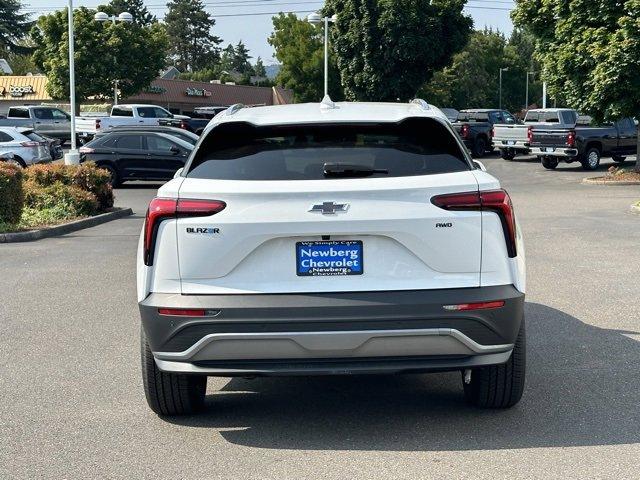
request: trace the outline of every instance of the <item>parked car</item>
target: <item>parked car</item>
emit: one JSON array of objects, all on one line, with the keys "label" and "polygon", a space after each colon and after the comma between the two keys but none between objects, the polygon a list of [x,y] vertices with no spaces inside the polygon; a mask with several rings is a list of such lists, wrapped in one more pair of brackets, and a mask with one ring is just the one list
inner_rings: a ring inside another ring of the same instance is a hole
[{"label": "parked car", "polygon": [[83,146],[79,150],[81,162],[92,161],[110,172],[112,185],[117,186],[128,180],[160,180],[165,181],[172,178],[176,171],[184,166],[189,154],[193,149],[193,145],[169,134],[154,132],[124,132],[114,131],[108,134],[97,138]]},{"label": "parked car", "polygon": [[39,134],[58,139],[63,143],[71,139],[70,115],[59,108],[46,106],[18,106],[9,108],[7,118],[0,119],[0,127],[7,127],[27,128],[34,131]]},{"label": "parked car", "polygon": [[64,154],[61,144],[60,140],[45,136],[29,129],[20,128],[16,129],[31,140],[39,143],[47,148],[53,160],[57,160],[63,158]]},{"label": "parked car", "polygon": [[179,128],[164,126],[117,126],[105,131],[97,132],[94,138],[98,138],[114,132],[134,132],[143,133],[147,132],[164,133],[174,136],[193,145],[197,143],[199,136],[194,133]]},{"label": "parked car", "polygon": [[159,125],[159,119],[167,118],[188,119],[189,117],[179,115],[175,115],[163,108],[155,105],[133,104],[120,104],[112,107],[110,116],[84,116],[76,118],[76,130],[81,142],[85,143],[93,138],[98,131],[106,131],[116,126],[149,125]]},{"label": "parked car", "polygon": [[236,109],[213,119],[183,170],[161,188],[150,204],[137,254],[137,293],[142,322],[142,379],[150,409],[161,415],[189,413],[203,404],[208,376],[251,376],[461,371],[465,396],[472,405],[502,409],[516,404],[522,395],[525,371],[524,284],[524,249],[511,202],[497,180],[472,159],[442,112],[420,100],[405,104],[324,102]]},{"label": "parked car", "polygon": [[532,153],[538,157],[545,168],[550,169],[555,169],[561,160],[568,163],[579,161],[585,170],[594,170],[598,168],[602,157],[611,157],[615,162],[622,163],[628,155],[637,155],[637,127],[633,119],[626,118],[613,123],[609,123],[601,125],[582,125],[580,118],[575,127],[567,128],[540,130],[536,129],[532,131],[531,145]]},{"label": "parked car", "polygon": [[497,124],[493,127],[493,145],[500,150],[501,157],[506,160],[513,160],[517,154],[526,155],[530,153],[530,142],[533,129],[546,129],[569,128],[575,126],[578,116],[577,112],[573,109],[557,108],[550,108],[546,109],[534,109],[527,111],[523,124],[510,122]]},{"label": "parked car", "polygon": [[34,140],[27,135],[34,132],[30,130],[19,129],[15,127],[0,127],[0,152],[12,152],[14,156],[14,160],[23,167],[39,163],[50,162],[52,159],[48,145],[38,140]]},{"label": "parked car", "polygon": [[191,117],[185,119],[169,118],[159,120],[159,125],[165,125],[183,129],[201,135],[204,129],[212,118],[219,113],[229,108],[225,106],[219,106],[217,107],[196,107]]},{"label": "parked car", "polygon": [[517,123],[515,117],[510,113],[504,110],[488,109],[466,109],[460,111],[456,122],[453,123],[454,128],[458,133],[473,156],[477,158],[484,156],[488,152],[493,151],[492,137],[491,139],[493,126],[498,123]]}]

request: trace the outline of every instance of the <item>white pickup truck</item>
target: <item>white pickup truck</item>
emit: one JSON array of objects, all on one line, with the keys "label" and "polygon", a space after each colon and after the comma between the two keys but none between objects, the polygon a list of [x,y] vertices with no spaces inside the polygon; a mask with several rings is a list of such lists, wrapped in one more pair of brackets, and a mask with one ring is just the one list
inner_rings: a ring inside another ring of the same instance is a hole
[{"label": "white pickup truck", "polygon": [[98,131],[104,131],[117,126],[122,126],[159,125],[159,119],[173,118],[184,119],[190,118],[182,115],[175,115],[163,108],[156,105],[134,104],[113,105],[110,116],[82,116],[77,118],[75,128],[79,138],[83,143],[92,139]]},{"label": "white pickup truck", "polygon": [[527,112],[523,124],[498,124],[494,125],[492,135],[494,147],[500,150],[502,158],[506,160],[513,160],[516,155],[521,154],[525,155],[530,153],[530,143],[533,129],[540,129],[569,128],[575,126],[578,118],[577,112],[573,109],[561,108],[548,108],[546,109],[532,109]]}]

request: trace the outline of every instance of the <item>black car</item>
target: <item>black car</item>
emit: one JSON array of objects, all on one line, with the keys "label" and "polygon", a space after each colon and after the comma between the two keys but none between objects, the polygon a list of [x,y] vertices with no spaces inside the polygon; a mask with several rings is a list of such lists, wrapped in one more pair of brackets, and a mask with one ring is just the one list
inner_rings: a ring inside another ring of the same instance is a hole
[{"label": "black car", "polygon": [[110,172],[112,185],[117,186],[126,180],[158,180],[165,181],[171,179],[177,170],[183,167],[190,153],[193,149],[193,145],[169,134],[157,132],[127,132],[113,131],[108,134],[96,138],[79,149],[81,162],[92,161]]},{"label": "black car", "polygon": [[152,132],[169,134],[194,145],[198,142],[199,136],[189,131],[178,128],[166,126],[143,125],[139,126],[133,125],[131,126],[118,126],[104,131],[100,131],[95,134],[94,138],[99,138],[114,132],[123,133],[129,132],[136,133],[141,133]]},{"label": "black car", "polygon": [[229,107],[224,106],[218,106],[214,107],[201,107],[195,108],[189,119],[171,118],[167,118],[159,119],[159,125],[164,126],[169,126],[178,128],[201,135],[211,118],[212,118]]},{"label": "black car", "polygon": [[458,115],[457,121],[452,124],[454,128],[459,134],[467,147],[475,158],[483,157],[486,152],[493,151],[492,134],[493,125],[499,123],[516,124],[517,122],[514,116],[505,110],[493,109],[466,109],[460,111]]}]

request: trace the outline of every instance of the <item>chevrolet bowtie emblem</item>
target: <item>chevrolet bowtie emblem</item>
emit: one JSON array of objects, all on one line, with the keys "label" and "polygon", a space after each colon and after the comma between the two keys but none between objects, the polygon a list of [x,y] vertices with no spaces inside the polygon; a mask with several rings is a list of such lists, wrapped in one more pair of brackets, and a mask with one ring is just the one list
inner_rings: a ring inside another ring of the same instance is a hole
[{"label": "chevrolet bowtie emblem", "polygon": [[335,214],[338,212],[345,212],[349,209],[349,204],[337,204],[333,202],[324,202],[321,204],[315,204],[307,211],[312,212],[320,212],[325,215],[331,214]]}]

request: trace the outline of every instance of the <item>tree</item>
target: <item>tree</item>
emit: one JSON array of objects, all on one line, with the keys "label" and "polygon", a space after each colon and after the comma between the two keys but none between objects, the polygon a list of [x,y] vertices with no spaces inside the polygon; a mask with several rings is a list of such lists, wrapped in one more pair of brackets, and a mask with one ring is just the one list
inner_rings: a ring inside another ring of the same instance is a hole
[{"label": "tree", "polygon": [[[301,102],[319,101],[323,95],[323,80],[324,76],[323,63],[323,29],[298,18],[293,14],[281,14],[273,18],[274,30],[267,42],[275,48],[275,56],[281,64],[281,68],[276,78],[276,83],[293,90],[295,100]],[[341,85],[339,72],[336,65],[336,58],[332,48],[329,50],[329,94],[333,100],[340,100],[344,98]]]},{"label": "tree", "polygon": [[[163,27],[157,23],[147,27],[130,24],[99,23],[94,20],[95,11],[82,7],[74,11],[75,45],[76,96],[79,102],[91,97],[112,98],[114,82],[118,80],[119,93],[124,97],[134,95],[150,84],[163,66],[168,45]],[[31,32],[31,37],[35,45],[33,59],[36,64],[48,77],[47,92],[55,99],[67,99],[69,94],[69,79],[67,17],[67,10],[60,10],[48,15],[40,17]]]},{"label": "tree", "polygon": [[219,37],[213,35],[211,31],[215,24],[215,20],[206,12],[201,0],[172,0],[167,3],[168,11],[164,19],[170,43],[170,56],[178,69],[184,71],[195,71],[210,67],[219,62],[220,54],[218,46],[222,41]]},{"label": "tree", "polygon": [[253,68],[256,77],[265,77],[267,76],[265,67],[263,62],[260,56],[259,55]]},{"label": "tree", "polygon": [[107,6],[103,11],[111,15],[119,15],[120,13],[127,12],[133,15],[133,22],[140,26],[148,26],[157,21],[156,17],[148,11],[142,0],[111,0]]},{"label": "tree", "polygon": [[28,14],[20,13],[21,5],[20,0],[0,0],[0,51],[4,50],[20,54],[26,54],[30,53],[30,48],[24,46],[21,42],[27,35],[32,24],[28,18]]},{"label": "tree", "polygon": [[[503,108],[515,112],[525,107],[526,72],[539,70],[536,64],[531,62],[531,37],[521,31],[514,31],[508,41],[501,33],[486,29],[473,32],[468,43],[462,51],[454,55],[451,64],[435,74],[432,80],[421,89],[418,95],[439,106],[459,109],[466,108],[497,108],[500,102],[499,95],[499,68],[509,68],[503,74],[502,103]],[[539,102],[540,97],[540,82],[530,76],[529,103]]]},{"label": "tree", "polygon": [[233,67],[234,70],[242,74],[253,74],[253,69],[249,61],[252,57],[249,55],[249,51],[241,40],[240,40],[234,48]]},{"label": "tree", "polygon": [[331,40],[334,47],[346,97],[351,100],[395,101],[413,98],[418,89],[438,71],[449,63],[453,54],[462,49],[467,42],[472,26],[472,19],[462,14],[465,0],[328,0],[323,14],[337,14],[337,20],[331,28]]},{"label": "tree", "polygon": [[585,2],[581,0],[519,0],[512,14],[515,25],[529,28],[536,40],[535,56],[541,62],[544,80],[548,82],[548,89],[551,96],[564,98],[568,105],[599,120],[635,116],[640,110],[640,7],[639,0],[603,0],[596,2]]}]

